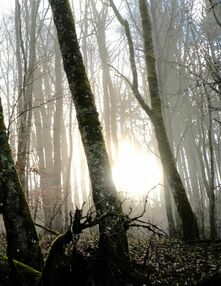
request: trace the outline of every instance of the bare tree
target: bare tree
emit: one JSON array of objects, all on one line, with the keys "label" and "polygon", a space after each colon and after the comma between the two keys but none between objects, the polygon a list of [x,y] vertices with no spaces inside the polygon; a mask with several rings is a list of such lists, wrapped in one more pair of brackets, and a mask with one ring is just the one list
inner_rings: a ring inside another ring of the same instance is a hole
[{"label": "bare tree", "polygon": [[147,6],[146,1],[140,0],[139,3],[140,12],[142,23],[144,46],[144,53],[148,78],[150,98],[151,100],[151,107],[149,107],[143,99],[138,88],[138,79],[134,54],[134,48],[129,26],[128,22],[122,18],[112,0],[109,1],[119,21],[123,25],[127,37],[130,55],[130,59],[133,76],[133,82],[131,85],[134,94],[141,106],[149,117],[154,127],[155,134],[162,163],[169,184],[171,188],[172,192],[180,218],[182,222],[183,238],[185,240],[193,240],[198,239],[198,228],[195,216],[189,203],[187,195],[180,176],[177,169],[171,149],[165,127],[162,113],[157,74],[155,63],[155,57],[153,47],[151,23]]},{"label": "bare tree", "polygon": [[121,202],[120,202],[114,185],[112,180],[111,169],[107,153],[95,104],[83,63],[82,57],[79,49],[73,17],[71,11],[70,5],[68,0],[57,1],[51,0],[50,2],[52,9],[62,56],[64,67],[66,73],[75,107],[77,115],[78,123],[87,160],[92,187],[93,199],[98,215],[102,215],[112,213],[119,214],[118,218],[112,218],[111,215],[101,220],[99,224],[100,234],[100,248],[106,255],[106,268],[107,273],[105,278],[107,285],[122,285],[121,279],[117,278],[116,272],[112,275],[113,266],[112,262],[114,257],[117,263],[121,273],[125,270],[125,264],[128,259],[128,248],[126,235],[121,218],[122,214]]},{"label": "bare tree", "polygon": [[[26,27],[28,32],[30,27],[28,58],[25,49],[24,42],[22,38],[21,16],[20,9],[20,5],[18,0],[16,0],[16,20],[16,50],[18,69],[19,82],[18,83],[18,113],[20,114],[19,119],[18,143],[17,158],[16,167],[23,187],[26,187],[27,192],[27,182],[25,185],[25,172],[28,156],[31,130],[32,110],[32,96],[33,88],[34,70],[36,62],[36,27],[37,15],[40,3],[40,1],[34,1],[31,6],[31,13],[30,17],[31,21],[30,26]],[[24,69],[22,74],[21,55],[23,58],[23,62]],[[21,77],[23,74],[22,85],[21,84]]]}]

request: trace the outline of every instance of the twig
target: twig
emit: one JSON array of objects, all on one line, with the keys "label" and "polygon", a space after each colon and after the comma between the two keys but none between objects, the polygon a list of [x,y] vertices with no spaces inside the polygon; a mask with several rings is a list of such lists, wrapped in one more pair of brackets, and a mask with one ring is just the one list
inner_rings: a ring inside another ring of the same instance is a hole
[{"label": "twig", "polygon": [[43,229],[48,232],[54,235],[59,235],[59,233],[50,229],[48,229],[48,228],[37,223],[35,223],[36,226],[42,229]]}]

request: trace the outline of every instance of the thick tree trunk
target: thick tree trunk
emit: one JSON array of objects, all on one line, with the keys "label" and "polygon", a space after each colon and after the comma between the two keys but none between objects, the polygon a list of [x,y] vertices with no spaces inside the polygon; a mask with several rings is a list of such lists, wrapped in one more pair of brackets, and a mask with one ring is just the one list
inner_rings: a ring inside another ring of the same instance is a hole
[{"label": "thick tree trunk", "polygon": [[168,224],[168,229],[170,237],[176,238],[176,230],[175,223],[173,215],[172,201],[170,189],[169,184],[168,184],[166,176],[164,176],[164,197],[165,203],[166,213]]},{"label": "thick tree trunk", "polygon": [[36,269],[41,269],[43,262],[42,254],[39,246],[37,234],[31,217],[29,209],[16,172],[9,145],[3,118],[3,111],[0,100],[0,167],[0,209],[2,213],[7,234],[7,244],[8,242],[7,254],[10,259],[15,259],[33,267]]},{"label": "thick tree trunk", "polygon": [[16,285],[29,286],[37,286],[40,280],[41,272],[38,271],[27,265],[22,263],[15,260],[13,262],[18,275],[18,280],[12,282],[10,278],[12,274],[13,275],[11,267],[8,259],[4,257],[2,258],[1,256],[0,261],[0,285],[3,286],[12,286]]},{"label": "thick tree trunk", "polygon": [[[68,0],[50,0],[51,5],[54,17],[54,21],[57,29],[57,33],[63,59],[64,68],[67,76],[76,111],[79,128],[87,160],[90,176],[94,203],[97,211],[97,215],[103,215],[104,217],[99,224],[100,234],[100,247],[106,256],[105,260],[107,264],[112,262],[111,267],[106,266],[106,281],[104,285],[113,285],[113,281],[111,277],[111,268],[113,271],[113,257],[118,263],[120,259],[122,265],[117,264],[115,276],[118,268],[123,271],[122,266],[127,262],[128,256],[128,248],[126,234],[122,224],[122,209],[117,192],[112,180],[111,169],[103,137],[94,99],[88,80],[83,63],[82,56],[80,52],[73,17],[71,11],[70,5]],[[115,285],[119,285],[120,281],[114,281]]]}]

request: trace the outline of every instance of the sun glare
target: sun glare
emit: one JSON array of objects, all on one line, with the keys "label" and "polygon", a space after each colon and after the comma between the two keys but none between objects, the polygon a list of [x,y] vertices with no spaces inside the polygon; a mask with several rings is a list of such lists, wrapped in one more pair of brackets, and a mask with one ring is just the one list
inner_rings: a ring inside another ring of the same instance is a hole
[{"label": "sun glare", "polygon": [[156,190],[161,182],[162,173],[161,168],[155,155],[150,152],[145,151],[137,148],[127,141],[123,141],[119,146],[118,157],[113,165],[113,178],[116,185],[119,191],[126,193],[132,198],[138,198],[150,192],[154,191],[156,185]]}]

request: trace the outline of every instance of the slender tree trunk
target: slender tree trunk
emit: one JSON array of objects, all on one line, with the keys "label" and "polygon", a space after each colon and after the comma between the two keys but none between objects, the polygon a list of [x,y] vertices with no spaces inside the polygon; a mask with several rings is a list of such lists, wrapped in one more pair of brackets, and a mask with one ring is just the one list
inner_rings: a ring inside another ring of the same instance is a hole
[{"label": "slender tree trunk", "polygon": [[[72,178],[71,173],[72,168],[73,148],[73,131],[72,120],[73,114],[72,116],[73,104],[72,99],[69,100],[71,100],[69,114],[69,144],[70,148],[69,149],[69,154],[68,151],[68,143],[67,136],[64,124],[64,120],[62,126],[63,131],[62,134],[62,162],[64,162],[62,168],[62,174],[64,190],[64,217],[65,229],[67,229],[69,225],[69,217],[70,219],[69,213],[74,209],[73,205],[72,196],[72,179],[74,180],[73,187],[74,192],[78,192],[77,191],[74,187],[76,183],[76,174]],[[76,204],[75,200],[74,203]]]},{"label": "slender tree trunk", "polygon": [[[96,108],[94,98],[88,80],[83,63],[82,56],[80,52],[73,18],[69,2],[68,0],[50,0],[52,9],[62,56],[64,67],[68,80],[76,111],[79,128],[87,160],[91,180],[93,199],[98,215],[104,215],[104,218],[99,222],[100,238],[100,248],[107,255],[105,260],[107,264],[105,270],[106,271],[105,284],[102,285],[122,285],[120,280],[115,280],[117,272],[117,267],[114,271],[115,277],[111,274],[114,266],[113,257],[117,263],[117,266],[122,272],[128,258],[128,245],[125,231],[122,224],[122,209],[116,189],[113,183],[110,164],[106,149]],[[114,217],[110,216],[105,217],[106,214],[114,213]]]},{"label": "slender tree trunk", "polygon": [[163,119],[161,107],[161,102],[159,94],[158,82],[156,69],[155,60],[152,37],[152,31],[149,13],[147,6],[146,0],[139,0],[139,5],[142,23],[143,36],[144,42],[144,49],[145,59],[148,77],[149,89],[151,101],[151,120],[153,124],[160,154],[163,167],[169,184],[171,188],[178,212],[182,221],[183,237],[184,240],[193,240],[198,239],[198,228],[195,216],[189,203],[187,195],[180,176],[177,169],[171,149],[167,135]]},{"label": "slender tree trunk", "polygon": [[7,244],[8,242],[7,253],[9,259],[15,259],[40,270],[43,265],[43,259],[39,244],[37,235],[24,194],[16,172],[9,145],[4,123],[2,106],[0,101],[0,167],[1,165],[0,174],[0,209],[3,214],[3,217],[7,235]]},{"label": "slender tree trunk", "polygon": [[53,133],[54,163],[53,174],[53,191],[56,198],[57,205],[56,212],[53,224],[55,229],[60,230],[62,229],[63,221],[63,215],[62,217],[63,209],[62,203],[63,197],[62,193],[61,172],[61,123],[63,120],[63,101],[62,78],[62,64],[60,52],[58,43],[56,41],[55,54],[55,95],[56,99],[55,108],[54,120]]},{"label": "slender tree trunk", "polygon": [[207,191],[209,202],[209,211],[210,231],[210,238],[211,240],[215,240],[217,236],[216,222],[215,213],[215,204],[216,200],[215,195],[215,178],[214,161],[214,157],[213,136],[213,121],[212,110],[211,99],[209,94],[206,94],[206,97],[208,106],[209,118],[208,135],[209,153],[210,157],[209,168],[209,188]]},{"label": "slender tree trunk", "polygon": [[95,2],[91,1],[92,8],[96,26],[96,35],[98,46],[99,54],[101,62],[102,70],[102,76],[103,98],[104,121],[105,129],[105,135],[106,143],[109,155],[112,161],[112,145],[117,149],[117,134],[116,113],[116,96],[115,92],[110,73],[110,68],[108,64],[108,50],[106,40],[106,33],[105,28],[106,30],[107,16],[107,8],[105,5],[102,9],[102,11],[98,12]]},{"label": "slender tree trunk", "polygon": [[[56,196],[54,195],[53,188],[53,148],[51,130],[53,109],[54,105],[50,101],[47,105],[45,104],[39,109],[34,109],[34,117],[36,125],[36,149],[38,157],[38,164],[40,179],[40,186],[42,199],[42,203],[44,212],[44,218],[45,224],[48,228],[52,228],[52,224],[55,216],[56,207],[57,205],[56,200]],[[34,83],[34,102],[36,106],[41,104],[47,100],[46,95],[50,96],[51,92],[46,71],[46,68],[44,68],[42,73],[39,68],[35,71],[38,78]],[[45,93],[43,90],[43,83],[45,86]],[[44,76],[44,84],[43,82],[43,75]]]},{"label": "slender tree trunk", "polygon": [[[31,130],[32,110],[31,112],[32,106],[32,95],[33,89],[34,71],[36,56],[36,28],[37,14],[40,3],[40,0],[34,1],[31,7],[31,21],[30,34],[29,53],[29,57],[28,68],[26,63],[24,64],[25,68],[24,73],[24,77],[22,90],[18,90],[19,102],[19,112],[24,112],[20,117],[18,137],[18,152],[16,166],[22,185],[26,192],[28,192],[27,186],[25,186],[25,171],[27,160]],[[21,39],[20,45],[22,45],[22,49],[24,49],[23,43]],[[17,32],[21,33],[21,29]],[[23,58],[25,56],[23,50]],[[16,59],[18,60],[19,53]]]},{"label": "slender tree trunk", "polygon": [[121,24],[124,28],[128,43],[130,57],[130,61],[133,78],[133,83],[130,84],[134,95],[143,109],[149,117],[153,125],[163,168],[168,180],[180,218],[182,222],[183,240],[193,240],[198,239],[198,228],[195,216],[190,205],[186,192],[176,166],[169,142],[164,123],[161,107],[161,102],[159,94],[158,80],[156,71],[154,51],[153,49],[152,32],[151,24],[148,10],[146,0],[139,0],[139,5],[142,23],[144,46],[144,53],[148,78],[149,90],[151,102],[151,107],[146,103],[139,92],[138,83],[138,76],[136,67],[134,46],[128,22],[122,17],[114,4],[113,0],[109,0],[110,4],[112,7],[116,16]]}]

